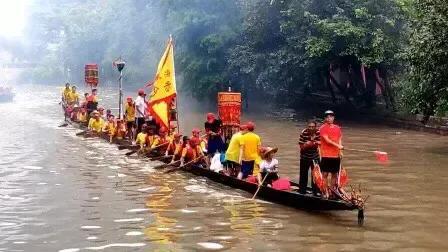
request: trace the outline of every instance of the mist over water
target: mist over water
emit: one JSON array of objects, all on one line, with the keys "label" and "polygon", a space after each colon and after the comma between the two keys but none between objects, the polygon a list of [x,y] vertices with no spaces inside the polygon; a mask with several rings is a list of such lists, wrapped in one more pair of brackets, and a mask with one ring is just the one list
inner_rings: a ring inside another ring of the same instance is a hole
[{"label": "mist over water", "polygon": [[[369,149],[377,148],[389,152],[391,163],[386,167],[376,164],[373,157],[367,154],[345,152],[344,163],[353,185],[362,183],[363,193],[370,195],[366,210],[366,222],[364,228],[357,227],[356,212],[309,213],[258,200],[252,201],[249,194],[183,172],[167,174],[151,169],[157,163],[124,156],[125,151],[118,151],[116,147],[97,139],[86,139],[74,136],[77,130],[70,127],[58,128],[63,119],[59,105],[60,87],[46,86],[24,86],[16,88],[17,94],[14,103],[1,104],[0,159],[0,251],[84,251],[97,250],[120,251],[213,251],[217,250],[236,251],[252,250],[257,251],[335,250],[442,251],[447,248],[443,239],[448,227],[444,187],[448,180],[448,173],[445,168],[447,139],[439,136],[372,125],[343,124],[345,146]],[[245,119],[254,120],[264,144],[279,147],[280,174],[296,180],[298,175],[297,137],[304,122],[293,122],[248,115]],[[183,132],[202,125],[203,115],[186,109],[191,113],[181,114],[181,128]],[[114,105],[117,96],[112,89],[100,89],[101,103]]]}]

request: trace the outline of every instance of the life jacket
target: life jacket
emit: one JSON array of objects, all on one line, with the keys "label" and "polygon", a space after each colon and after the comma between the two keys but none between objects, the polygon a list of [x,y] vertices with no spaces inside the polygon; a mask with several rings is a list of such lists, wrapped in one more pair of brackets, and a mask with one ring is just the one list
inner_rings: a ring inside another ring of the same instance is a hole
[{"label": "life jacket", "polygon": [[189,145],[187,145],[183,151],[184,162],[189,162],[197,158],[197,156],[198,158],[200,153],[198,149],[199,146],[193,147],[192,147]]},{"label": "life jacket", "polygon": [[89,95],[86,100],[87,100],[87,102],[86,106],[88,110],[96,110],[98,105],[97,99],[96,95]]},{"label": "life jacket", "polygon": [[145,140],[146,145],[147,147],[151,147],[157,138],[157,135],[148,135],[147,133]]},{"label": "life jacket", "polygon": [[169,155],[173,155],[177,152],[175,151],[179,152],[180,151],[176,151],[182,148],[182,146],[180,142],[178,143],[176,143],[172,140],[168,146],[168,153]]},{"label": "life jacket", "polygon": [[122,124],[121,126],[116,128],[115,135],[117,139],[123,139],[126,135],[126,129],[124,125]]}]

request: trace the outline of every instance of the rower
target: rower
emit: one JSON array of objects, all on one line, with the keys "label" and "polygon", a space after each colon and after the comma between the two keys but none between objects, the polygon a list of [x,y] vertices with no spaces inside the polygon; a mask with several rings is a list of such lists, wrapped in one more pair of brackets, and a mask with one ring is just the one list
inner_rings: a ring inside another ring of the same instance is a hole
[{"label": "rower", "polygon": [[79,106],[76,103],[73,107],[73,109],[70,114],[70,120],[75,121],[77,120],[77,116],[80,110]]},{"label": "rower", "polygon": [[78,111],[77,116],[77,120],[75,121],[82,123],[87,123],[87,111],[85,107],[81,107],[80,111]]},{"label": "rower", "polygon": [[146,128],[146,135],[145,142],[146,148],[149,152],[150,151],[152,147],[155,142],[155,141],[160,137],[155,134],[155,130],[153,126],[147,125]]},{"label": "rower", "polygon": [[113,115],[112,115],[110,116],[109,116],[106,122],[103,127],[103,133],[107,134],[110,138],[110,142],[112,142],[114,134],[115,134],[115,119]]},{"label": "rower", "polygon": [[129,139],[134,139],[133,136],[135,128],[135,105],[131,96],[127,97],[127,101],[125,105],[125,112],[124,116],[126,119],[126,125],[128,132],[127,134]]},{"label": "rower", "polygon": [[106,115],[105,116],[106,120],[111,116],[113,116],[111,110],[109,109],[106,110]]},{"label": "rower", "polygon": [[199,139],[200,140],[200,144],[199,144],[203,153],[207,153],[207,140],[204,138],[200,136],[201,130],[197,128],[194,128],[192,131],[192,138],[194,137]]},{"label": "rower", "polygon": [[325,112],[325,123],[319,128],[321,143],[320,147],[321,161],[320,166],[325,185],[324,197],[327,198],[329,197],[328,186],[328,175],[331,174],[331,185],[330,185],[333,190],[337,190],[337,179],[339,171],[341,167],[341,156],[343,148],[342,143],[342,133],[340,127],[334,123],[335,116],[333,111],[329,110]]},{"label": "rower", "polygon": [[96,110],[95,109],[92,113],[92,118],[90,118],[88,125],[88,130],[93,133],[97,134],[101,134],[104,124],[104,120],[100,117],[100,113]]},{"label": "rower", "polygon": [[171,160],[171,163],[180,159],[181,159],[183,152],[184,148],[185,150],[189,142],[189,137],[187,136],[183,136],[180,146],[180,148],[176,149]]},{"label": "rower", "polygon": [[259,154],[259,150],[261,146],[261,140],[259,136],[253,132],[255,128],[255,124],[253,122],[249,122],[245,124],[247,128],[243,130],[243,135],[240,144],[241,144],[239,158],[239,163],[241,166],[241,170],[238,175],[238,179],[244,179],[253,174],[256,159],[260,159]]},{"label": "rower", "polygon": [[165,151],[170,141],[170,139],[167,134],[167,130],[165,127],[161,127],[159,130],[159,135],[152,144],[151,147],[153,149],[160,146],[159,150],[161,153],[165,153]]},{"label": "rower", "polygon": [[124,119],[118,119],[116,123],[116,129],[115,127],[114,137],[115,137],[119,140],[125,139],[127,131],[126,126],[123,120]]},{"label": "rower", "polygon": [[263,149],[262,154],[263,159],[260,164],[260,174],[259,172],[257,176],[258,182],[260,185],[264,179],[264,185],[267,185],[272,186],[272,182],[279,179],[278,172],[278,160],[274,158],[274,154],[278,151],[278,148],[275,148],[267,147]]},{"label": "rower", "polygon": [[[182,147],[181,137],[183,136],[178,133],[174,133],[173,136],[173,138],[171,139],[165,152],[165,156],[173,155],[172,161],[173,160],[174,161],[180,158],[181,151]],[[174,155],[177,154],[180,157],[175,157]]]},{"label": "rower", "polygon": [[100,117],[101,117],[105,120],[107,121],[107,118],[104,113],[104,108],[103,107],[99,107],[98,110],[99,114],[100,112]]},{"label": "rower", "polygon": [[147,134],[147,126],[148,125],[144,124],[142,126],[142,132],[139,132],[136,137],[136,144],[140,146],[140,151],[143,151],[145,147],[146,140]]},{"label": "rower", "polygon": [[182,151],[181,160],[181,164],[179,165],[183,166],[186,163],[190,162],[194,160],[197,160],[193,166],[201,161],[196,159],[200,158],[198,157],[203,157],[204,155],[201,150],[199,146],[199,139],[195,138],[191,138],[186,145],[186,146]]},{"label": "rower", "polygon": [[89,96],[89,93],[85,92],[87,93],[84,93],[84,100],[81,104],[81,107],[87,108],[87,100]]}]

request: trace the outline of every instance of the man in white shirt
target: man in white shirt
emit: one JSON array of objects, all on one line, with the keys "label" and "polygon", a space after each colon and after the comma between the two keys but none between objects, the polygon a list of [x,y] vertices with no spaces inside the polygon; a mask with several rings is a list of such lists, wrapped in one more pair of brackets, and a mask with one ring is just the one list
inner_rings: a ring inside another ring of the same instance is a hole
[{"label": "man in white shirt", "polygon": [[135,100],[136,115],[136,119],[137,131],[136,135],[141,132],[142,128],[142,126],[145,122],[146,111],[147,109],[147,105],[145,101],[145,97],[146,95],[144,89],[139,89],[138,92],[138,96]]}]

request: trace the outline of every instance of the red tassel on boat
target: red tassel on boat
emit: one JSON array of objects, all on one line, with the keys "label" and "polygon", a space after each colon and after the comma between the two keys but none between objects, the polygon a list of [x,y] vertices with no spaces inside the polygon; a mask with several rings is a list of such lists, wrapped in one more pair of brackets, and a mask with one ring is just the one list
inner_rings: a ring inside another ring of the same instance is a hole
[{"label": "red tassel on boat", "polygon": [[346,186],[347,185],[349,180],[347,170],[343,168],[342,167],[338,178],[339,179],[338,184],[340,188],[341,186],[341,188]]},{"label": "red tassel on boat", "polygon": [[322,191],[324,191],[325,187],[324,182],[321,171],[319,165],[315,164],[312,170],[312,172],[313,180],[317,187]]}]

